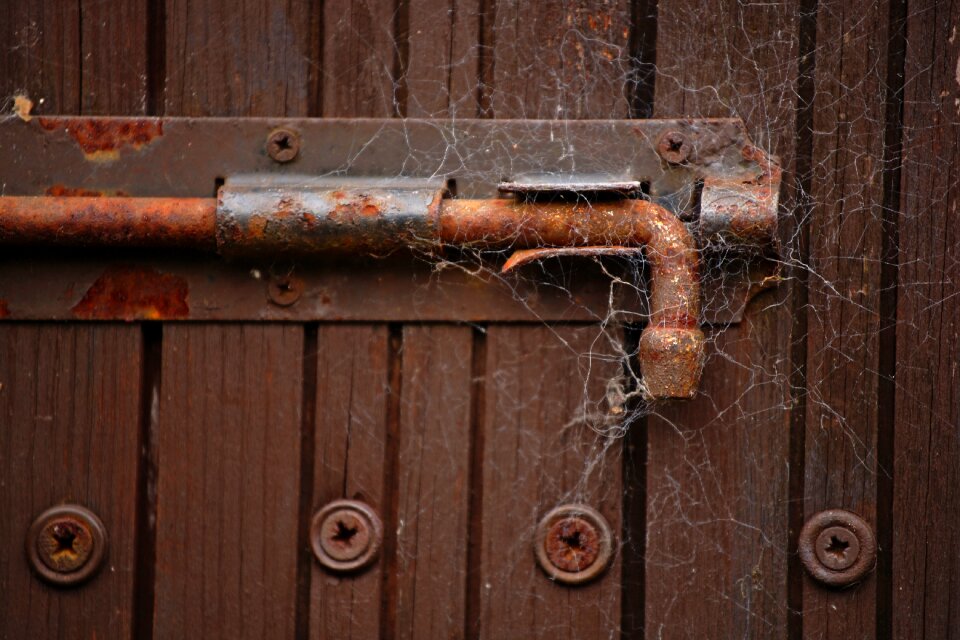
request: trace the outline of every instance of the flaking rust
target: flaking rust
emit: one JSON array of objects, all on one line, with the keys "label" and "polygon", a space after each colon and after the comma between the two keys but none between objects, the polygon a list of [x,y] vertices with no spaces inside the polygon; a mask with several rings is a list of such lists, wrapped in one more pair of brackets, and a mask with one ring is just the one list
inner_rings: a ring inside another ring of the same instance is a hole
[{"label": "flaking rust", "polygon": [[138,150],[149,144],[155,139],[163,135],[163,122],[159,119],[129,119],[73,118],[41,117],[37,119],[41,128],[47,131],[64,131],[74,139],[89,160],[98,161],[112,161],[118,159],[123,148],[128,147]]},{"label": "flaking rust", "polygon": [[186,280],[175,275],[161,273],[148,268],[133,266],[110,267],[92,284],[83,297],[71,310],[75,318],[86,319],[159,320],[185,318],[189,316],[188,287]]}]

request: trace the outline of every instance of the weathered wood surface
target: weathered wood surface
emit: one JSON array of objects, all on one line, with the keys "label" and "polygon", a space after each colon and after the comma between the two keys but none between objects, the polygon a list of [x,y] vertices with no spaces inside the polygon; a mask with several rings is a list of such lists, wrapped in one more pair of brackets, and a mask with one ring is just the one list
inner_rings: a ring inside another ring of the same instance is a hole
[{"label": "weathered wood surface", "polygon": [[[28,93],[38,113],[196,115],[521,117],[740,116],[758,144],[782,157],[786,281],[754,302],[740,326],[714,331],[702,391],[692,402],[658,407],[631,428],[628,455],[578,422],[619,366],[616,351],[596,342],[599,325],[520,325],[368,324],[47,325],[19,323],[0,326],[0,511],[0,637],[159,637],[181,636],[528,637],[561,633],[573,637],[957,637],[957,465],[956,348],[957,212],[956,9],[932,0],[846,3],[797,0],[786,5],[686,0],[627,2],[355,2],[164,0],[138,4],[87,1],[6,3],[0,11],[0,102],[9,110],[14,93]],[[24,528],[49,502],[85,502],[103,516],[112,540],[107,570],[82,589],[55,592],[31,576],[22,555]],[[547,582],[533,563],[530,536],[538,518],[558,501],[591,500],[621,532],[616,564],[605,578],[584,589],[567,589]],[[875,525],[881,545],[878,569],[854,589],[827,592],[804,576],[793,551],[804,518],[825,507],[852,508]],[[381,511],[388,534],[382,557],[368,572],[339,579],[318,568],[306,543],[308,517],[331,498],[360,496]],[[43,448],[39,439],[69,439],[73,447]]]},{"label": "weathered wood surface", "polygon": [[[0,638],[95,637],[132,637],[136,556],[137,465],[140,436],[141,335],[138,327],[111,325],[65,326],[36,324],[0,325],[0,515]],[[58,504],[79,504],[96,513],[106,527],[109,549],[100,572],[85,585],[75,589],[57,589],[40,582],[31,571],[24,552],[26,533],[35,517]]]},{"label": "weathered wood surface", "polygon": [[893,471],[892,572],[892,612],[893,638],[960,638],[960,591],[956,587],[960,574],[960,418],[957,339],[960,328],[960,244],[957,227],[960,190],[956,169],[960,160],[960,116],[957,109],[960,91],[957,62],[960,50],[957,34],[958,6],[928,1],[909,4],[907,17],[903,130],[903,174],[899,229],[899,280],[896,322],[896,399]]},{"label": "weathered wood surface", "polygon": [[[880,398],[880,340],[885,181],[885,87],[887,68],[876,61],[886,59],[890,33],[888,2],[819,2],[817,16],[818,59],[814,80],[809,226],[809,289],[806,312],[807,333],[803,509],[805,520],[821,510],[839,508],[855,512],[875,528],[877,524],[878,479],[887,471],[880,467],[878,445],[879,412],[890,409]],[[875,638],[878,577],[872,575],[852,589],[830,590],[807,578],[803,585],[803,633],[808,638]]]},{"label": "weathered wood surface", "polygon": [[297,595],[298,523],[302,394],[303,329],[295,325],[166,325],[164,329],[156,446],[157,459],[155,608],[154,633],[156,637],[232,637],[236,638],[291,637],[294,631]]}]

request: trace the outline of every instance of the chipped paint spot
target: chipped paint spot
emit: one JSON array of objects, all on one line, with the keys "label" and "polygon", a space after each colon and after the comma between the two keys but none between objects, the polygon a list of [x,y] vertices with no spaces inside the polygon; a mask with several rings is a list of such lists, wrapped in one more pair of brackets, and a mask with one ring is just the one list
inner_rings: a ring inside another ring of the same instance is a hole
[{"label": "chipped paint spot", "polygon": [[126,320],[183,318],[189,316],[188,287],[186,280],[180,277],[143,267],[119,266],[108,268],[89,288],[82,299],[71,310],[75,317],[83,319],[121,319]]},{"label": "chipped paint spot", "polygon": [[73,137],[89,160],[109,162],[118,158],[123,147],[129,147],[138,150],[151,143],[154,139],[163,135],[163,122],[158,119],[119,120],[115,119],[80,118],[41,118],[37,118],[42,128],[48,131],[64,131]]}]

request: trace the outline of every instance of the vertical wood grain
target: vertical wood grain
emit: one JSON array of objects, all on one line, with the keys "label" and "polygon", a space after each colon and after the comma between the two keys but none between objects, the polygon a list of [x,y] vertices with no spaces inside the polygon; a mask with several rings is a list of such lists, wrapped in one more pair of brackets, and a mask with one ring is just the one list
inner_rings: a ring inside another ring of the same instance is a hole
[{"label": "vertical wood grain", "polygon": [[394,37],[398,8],[393,1],[365,0],[331,0],[323,3],[323,27],[322,114],[327,117],[387,117],[400,113],[397,93],[401,63],[401,47]]},{"label": "vertical wood grain", "polygon": [[621,0],[598,3],[549,0],[521,1],[496,2],[492,26],[493,68],[489,98],[494,118],[611,118],[626,117],[629,111],[629,77],[632,71],[629,53],[630,4]]},{"label": "vertical wood grain", "polygon": [[[789,554],[788,499],[790,438],[791,318],[787,283],[753,301],[740,325],[710,331],[707,361],[699,393],[693,400],[655,408],[648,421],[646,591],[646,637],[783,637],[787,631],[787,567]],[[659,3],[654,117],[743,117],[754,143],[780,156],[784,169],[782,201],[791,212],[797,98],[798,4],[749,4],[733,1],[682,0]],[[787,232],[787,252],[794,246]]]},{"label": "vertical wood grain", "polygon": [[[370,505],[383,519],[389,499],[384,493],[384,479],[387,452],[388,334],[386,325],[330,326],[319,327],[317,343],[316,410],[312,515],[330,501],[343,498],[361,500]],[[322,568],[310,555],[310,637],[377,637],[381,624],[381,589],[384,566],[382,555],[373,566],[354,575],[344,576],[331,573]]]},{"label": "vertical wood grain", "polygon": [[241,638],[292,637],[295,619],[302,384],[303,329],[295,325],[237,325],[169,324],[164,327],[161,389],[157,449],[159,465],[157,507],[155,638],[196,636]]},{"label": "vertical wood grain", "polygon": [[[138,327],[110,325],[4,324],[0,326],[0,514],[0,639],[49,638],[130,637],[132,632],[135,558],[134,550],[141,366],[141,335]],[[108,537],[108,552],[100,572],[80,587],[65,589],[50,588],[31,573],[24,551],[27,532],[33,519],[49,507],[65,503],[76,503],[91,509],[103,521]]]},{"label": "vertical wood grain", "polygon": [[476,117],[478,106],[481,47],[479,40],[482,11],[482,0],[410,0],[409,5],[408,49],[409,58],[405,69],[406,102],[405,115],[409,117]]},{"label": "vertical wood grain", "polygon": [[315,67],[318,54],[317,19],[313,3],[303,0],[259,0],[239,3],[228,0],[167,0],[165,9],[166,23],[166,52],[165,112],[170,115],[213,116],[306,116],[315,93]]},{"label": "vertical wood grain", "polygon": [[[808,312],[804,517],[809,518],[821,510],[838,508],[854,511],[875,527],[879,475],[888,471],[879,468],[877,447],[881,259],[883,242],[885,94],[889,3],[870,0],[862,3],[820,1],[817,11],[817,59],[814,84],[811,198],[810,237]],[[822,638],[873,638],[875,631],[876,578],[869,577],[853,589],[831,590],[805,578],[802,602],[804,636]]]},{"label": "vertical wood grain", "polygon": [[133,115],[145,113],[147,108],[148,58],[147,3],[143,2],[130,3],[119,0],[82,0],[80,4],[81,26],[80,40],[82,61],[81,66],[82,95],[80,107],[84,114],[99,115]]},{"label": "vertical wood grain", "polygon": [[902,203],[900,219],[899,288],[897,315],[897,356],[893,528],[893,638],[960,638],[960,591],[956,588],[960,577],[960,407],[957,382],[960,369],[957,340],[960,329],[960,236],[957,229],[960,188],[957,168],[960,163],[960,79],[958,75],[960,6],[927,0],[908,4],[905,74]]},{"label": "vertical wood grain", "polygon": [[466,327],[430,325],[405,327],[403,344],[403,378],[398,446],[397,577],[397,611],[396,634],[398,638],[461,637],[465,615],[471,435],[471,375],[472,331]]},{"label": "vertical wood grain", "polygon": [[[603,397],[607,380],[618,373],[618,360],[596,352],[599,327],[494,326],[488,328],[483,435],[482,475],[483,485],[479,635],[483,638],[523,637],[528,638],[602,638],[619,634],[620,586],[621,462],[619,440],[605,436],[607,409]],[[618,551],[607,574],[593,582],[574,589],[551,581],[536,565],[533,551],[535,527],[546,512],[563,503],[586,503],[602,513],[616,533]]]},{"label": "vertical wood grain", "polygon": [[4,43],[0,50],[0,103],[6,113],[13,107],[12,97],[16,94],[26,94],[35,103],[34,112],[40,114],[70,114],[79,112],[81,104],[81,37],[80,8],[77,3],[66,4],[57,0],[39,0],[35,2],[8,2],[0,10],[0,40]]}]

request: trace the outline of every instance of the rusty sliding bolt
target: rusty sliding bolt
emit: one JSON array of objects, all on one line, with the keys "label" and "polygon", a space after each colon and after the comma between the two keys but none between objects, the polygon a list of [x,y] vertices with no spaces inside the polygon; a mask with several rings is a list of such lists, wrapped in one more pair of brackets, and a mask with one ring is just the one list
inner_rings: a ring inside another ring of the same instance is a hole
[{"label": "rusty sliding bolt", "polygon": [[0,197],[0,244],[45,244],[83,246],[185,247],[216,251],[227,257],[372,253],[381,254],[407,246],[453,245],[478,249],[514,249],[502,270],[508,271],[535,260],[558,255],[639,254],[642,250],[652,267],[650,321],[640,340],[641,371],[648,396],[655,398],[683,398],[693,396],[700,377],[704,338],[699,326],[700,306],[699,257],[694,239],[677,217],[652,201],[625,199],[606,202],[540,203],[517,199],[444,199],[440,189],[340,188],[232,188],[228,181],[216,199],[185,198],[73,197]]}]

